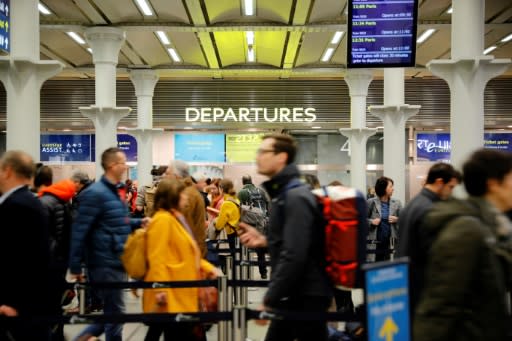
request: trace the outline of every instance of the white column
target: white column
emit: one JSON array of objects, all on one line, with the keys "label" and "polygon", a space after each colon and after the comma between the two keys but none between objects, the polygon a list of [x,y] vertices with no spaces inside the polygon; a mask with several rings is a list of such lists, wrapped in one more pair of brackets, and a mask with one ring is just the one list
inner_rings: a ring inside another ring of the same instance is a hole
[{"label": "white column", "polygon": [[128,129],[128,132],[136,138],[138,150],[137,177],[139,185],[151,185],[152,181],[151,171],[153,163],[153,135],[157,133],[161,133],[164,129],[152,129],[153,121],[153,105],[152,101],[154,93],[154,89],[159,77],[154,70],[130,70],[130,78],[134,86],[137,99],[137,119],[138,125],[136,129]]},{"label": "white column", "polygon": [[351,186],[366,193],[366,143],[368,138],[376,133],[376,129],[366,128],[366,101],[369,85],[373,78],[371,70],[365,69],[360,69],[356,70],[348,70],[344,79],[348,86],[351,99],[351,128],[343,128],[339,130],[341,134],[349,138],[350,143],[351,159],[350,173],[351,175]]},{"label": "white column", "polygon": [[98,180],[103,173],[101,165],[101,155],[105,149],[117,146],[117,125],[121,118],[127,116],[132,109],[128,107],[116,107],[116,68],[118,61],[118,55],[121,47],[125,39],[125,34],[122,30],[112,27],[98,27],[87,28],[85,31],[85,37],[93,52],[93,62],[95,65],[95,98],[96,104],[89,107],[79,107],[81,113],[93,121],[95,128],[95,132],[96,150],[95,154],[96,160],[96,177]]},{"label": "white column", "polygon": [[58,61],[40,61],[39,41],[39,14],[37,8],[38,0],[25,0],[23,1],[10,1],[10,39],[11,51],[9,56],[0,57],[0,80],[5,86],[7,98],[7,131],[6,144],[7,150],[17,149],[26,151],[36,161],[40,160],[40,90],[42,85],[46,80],[59,73],[64,66]]},{"label": "white column", "polygon": [[405,203],[405,124],[408,118],[416,114],[420,110],[420,105],[408,105],[404,104],[404,68],[390,68],[384,70],[384,105],[380,106],[369,106],[370,113],[378,117],[383,121],[384,131],[384,175],[394,180],[394,197]]},{"label": "white column", "polygon": [[451,162],[456,168],[460,169],[463,163],[474,150],[484,146],[484,91],[487,81],[505,72],[511,61],[510,59],[497,59],[489,55],[483,55],[484,43],[484,0],[454,0],[452,18],[452,48],[451,52],[452,60],[432,60],[427,65],[431,72],[446,81],[450,87],[451,99],[451,121],[450,125],[451,135]]}]

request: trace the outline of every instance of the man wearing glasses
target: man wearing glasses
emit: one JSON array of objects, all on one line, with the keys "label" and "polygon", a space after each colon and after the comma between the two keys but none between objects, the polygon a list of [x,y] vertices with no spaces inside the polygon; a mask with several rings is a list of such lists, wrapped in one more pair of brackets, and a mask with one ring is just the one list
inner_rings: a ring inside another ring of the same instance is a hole
[{"label": "man wearing glasses", "polygon": [[[264,247],[268,246],[272,270],[268,289],[264,297],[262,309],[266,311],[322,312],[327,311],[331,300],[331,287],[323,268],[323,228],[322,215],[318,208],[316,199],[307,186],[299,181],[299,171],[294,162],[297,149],[296,141],[289,135],[279,134],[265,135],[256,156],[257,169],[259,173],[271,178],[262,184],[272,199],[269,227],[266,237],[246,224],[241,223],[242,233],[240,237],[242,243],[251,248]],[[265,340],[270,341],[286,341],[290,340],[309,341],[327,340],[327,327],[325,321],[289,321],[276,319],[271,322]]]}]

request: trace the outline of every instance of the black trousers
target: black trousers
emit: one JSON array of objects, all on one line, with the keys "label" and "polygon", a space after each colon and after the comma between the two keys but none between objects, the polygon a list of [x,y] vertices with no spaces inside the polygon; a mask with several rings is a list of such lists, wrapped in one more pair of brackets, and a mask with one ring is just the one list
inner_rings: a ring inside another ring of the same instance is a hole
[{"label": "black trousers", "polygon": [[[295,321],[275,320],[271,322],[266,335],[265,341],[328,341],[327,321]],[[330,297],[322,297],[304,296],[281,302],[278,310],[297,312],[326,312],[330,304]]]},{"label": "black trousers", "polygon": [[202,325],[195,323],[188,323],[184,322],[184,323],[151,324],[150,324],[146,335],[144,341],[159,341],[163,332],[165,341],[206,341],[206,337]]}]

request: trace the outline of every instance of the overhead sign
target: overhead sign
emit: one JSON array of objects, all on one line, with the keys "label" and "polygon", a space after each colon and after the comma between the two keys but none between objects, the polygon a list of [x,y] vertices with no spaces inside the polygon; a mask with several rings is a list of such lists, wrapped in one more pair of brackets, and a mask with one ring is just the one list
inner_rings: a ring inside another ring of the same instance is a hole
[{"label": "overhead sign", "polygon": [[398,1],[380,0],[350,0],[348,11],[348,47],[347,68],[403,67],[415,65],[417,9],[417,0],[402,0]]},{"label": "overhead sign", "polygon": [[[449,133],[418,133],[416,136],[416,145],[417,161],[449,161],[451,152],[451,138]],[[497,149],[512,152],[512,134],[508,133],[484,133],[484,147],[490,149]]]},{"label": "overhead sign", "polygon": [[408,280],[408,263],[400,262],[393,263],[389,263],[382,265],[376,263],[366,268],[366,297],[367,307],[368,341],[410,341],[410,333],[409,301]]},{"label": "overhead sign", "polygon": [[265,134],[226,134],[226,162],[231,163],[243,163],[254,162],[256,158],[256,152],[259,147],[261,143],[262,138]]},{"label": "overhead sign", "polygon": [[40,161],[69,162],[91,162],[91,134],[85,135],[41,135]]},{"label": "overhead sign", "polygon": [[316,109],[312,108],[304,108],[300,107],[288,108],[283,107],[279,108],[265,108],[259,107],[247,108],[243,107],[237,108],[227,108],[227,109],[216,107],[202,107],[198,108],[188,107],[185,110],[185,118],[187,122],[200,122],[204,123],[217,122],[267,122],[271,123],[284,122],[314,122],[316,119]]},{"label": "overhead sign", "polygon": [[188,162],[214,162],[225,163],[225,138],[224,134],[175,134],[175,153],[174,158],[180,160]]},{"label": "overhead sign", "polygon": [[10,52],[10,0],[0,0],[0,50],[6,53]]}]

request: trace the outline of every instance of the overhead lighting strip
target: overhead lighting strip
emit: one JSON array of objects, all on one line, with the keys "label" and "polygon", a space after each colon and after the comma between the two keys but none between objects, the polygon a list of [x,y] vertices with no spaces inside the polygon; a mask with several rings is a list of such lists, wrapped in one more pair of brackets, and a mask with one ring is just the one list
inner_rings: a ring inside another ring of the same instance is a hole
[{"label": "overhead lighting strip", "polygon": [[165,32],[163,31],[157,31],[155,32],[162,44],[166,45],[170,45],[170,41]]},{"label": "overhead lighting strip", "polygon": [[244,15],[246,16],[250,16],[254,15],[255,0],[241,0],[243,1],[243,5]]},{"label": "overhead lighting strip", "polygon": [[327,48],[323,55],[321,59],[322,62],[326,62],[329,61],[332,56],[334,52],[334,48],[330,47],[328,48]]},{"label": "overhead lighting strip", "polygon": [[76,42],[81,45],[84,45],[86,43],[84,39],[80,37],[77,33],[70,31],[71,32],[67,32],[68,36],[70,37]]},{"label": "overhead lighting strip", "polygon": [[423,32],[417,39],[417,43],[420,44],[427,40],[436,30],[432,28]]},{"label": "overhead lighting strip", "polygon": [[174,48],[168,48],[167,50],[169,54],[175,63],[176,62],[181,62],[181,60],[178,54]]},{"label": "overhead lighting strip", "polygon": [[40,2],[38,4],[38,8],[39,12],[45,15],[49,15],[53,13],[45,6],[45,5]]},{"label": "overhead lighting strip", "polygon": [[138,6],[145,16],[151,16],[153,15],[153,11],[152,11],[150,6],[149,5],[146,1],[147,0],[135,0]]},{"label": "overhead lighting strip", "polygon": [[485,55],[491,52],[497,48],[498,47],[494,45],[492,46],[491,46],[484,50],[483,53]]}]

